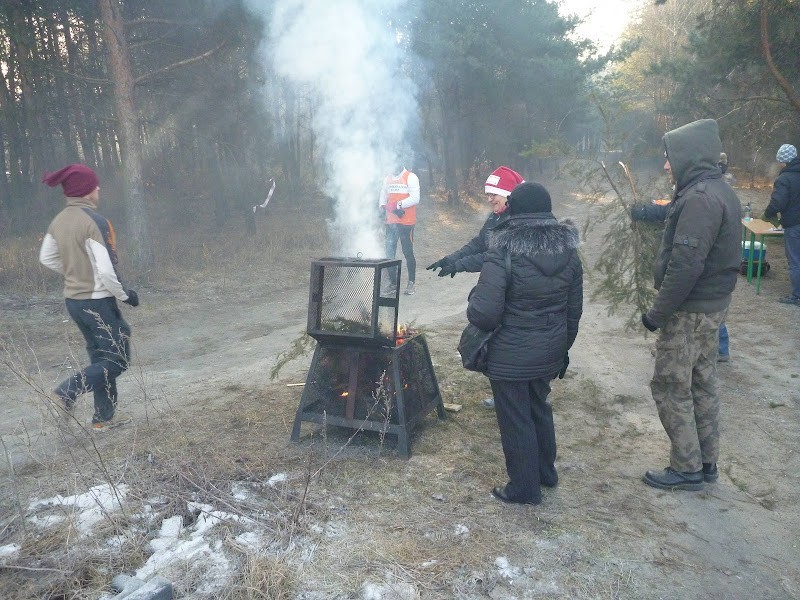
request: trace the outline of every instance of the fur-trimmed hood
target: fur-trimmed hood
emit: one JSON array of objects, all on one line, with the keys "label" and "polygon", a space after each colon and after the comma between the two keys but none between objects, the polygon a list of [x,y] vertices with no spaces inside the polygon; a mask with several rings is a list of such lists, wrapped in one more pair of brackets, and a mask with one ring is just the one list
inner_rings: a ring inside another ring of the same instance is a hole
[{"label": "fur-trimmed hood", "polygon": [[559,221],[550,213],[537,213],[512,216],[489,232],[488,248],[501,248],[515,255],[532,256],[538,254],[551,255],[564,253],[569,250],[577,249],[580,244],[580,235],[576,225],[570,218]]},{"label": "fur-trimmed hood", "polygon": [[580,245],[580,236],[578,228],[571,219],[558,220],[550,213],[512,215],[508,220],[489,232],[488,245],[490,249],[501,249],[515,256],[522,256],[527,258],[543,272],[548,275],[559,272],[566,266],[572,254]]},{"label": "fur-trimmed hood", "polygon": [[[467,315],[469,321],[483,331],[492,331],[502,325],[490,342],[488,377],[493,380],[516,381],[554,377],[564,365],[565,354],[576,338],[583,300],[583,268],[577,251],[580,241],[578,229],[571,220],[558,221],[549,213],[524,213],[510,218],[491,232],[489,246],[477,284],[470,294]],[[511,257],[510,276],[506,268],[505,256]]]}]

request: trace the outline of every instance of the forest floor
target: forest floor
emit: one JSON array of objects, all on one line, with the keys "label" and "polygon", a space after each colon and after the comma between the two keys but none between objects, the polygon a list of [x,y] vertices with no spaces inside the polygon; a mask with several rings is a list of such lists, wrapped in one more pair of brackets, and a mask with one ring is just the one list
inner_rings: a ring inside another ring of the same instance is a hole
[{"label": "forest floor", "polygon": [[[85,363],[82,342],[58,295],[31,297],[0,290],[0,332],[5,350],[0,369],[0,481],[0,585],[4,598],[108,598],[110,578],[121,572],[146,578],[156,572],[174,581],[177,598],[670,598],[703,599],[800,598],[800,309],[776,302],[789,288],[781,240],[767,242],[771,272],[763,279],[760,294],[740,276],[728,318],[732,360],[718,365],[723,421],[719,481],[698,492],[665,492],[643,485],[642,473],[668,465],[669,445],[649,393],[654,337],[625,329],[622,316],[608,316],[605,302],[591,299],[598,280],[591,267],[602,251],[602,227],[590,230],[581,251],[586,261],[585,308],[566,379],[552,383],[560,480],[538,506],[509,506],[492,499],[491,488],[507,481],[494,411],[480,404],[491,392],[485,377],[462,370],[455,347],[465,320],[466,298],[478,275],[438,278],[423,267],[468,241],[478,230],[486,213],[459,215],[430,198],[423,198],[415,240],[418,269],[416,295],[400,297],[400,322],[424,329],[443,400],[464,407],[440,422],[433,411],[413,433],[411,459],[398,458],[391,437],[304,424],[299,444],[288,440],[311,354],[292,359],[270,380],[276,362],[306,330],[309,262],[327,253],[319,248],[297,260],[301,270],[242,265],[163,286],[139,288],[140,308],[121,308],[133,329],[134,365],[119,381],[120,410],[133,416],[132,424],[94,436],[85,429],[91,417],[90,396],[79,401],[74,420],[63,419],[44,396],[71,366]],[[599,210],[563,180],[546,181],[554,199],[554,214],[584,223]],[[759,214],[768,201],[769,189],[737,189]],[[89,528],[81,509],[101,509]],[[101,487],[112,490],[115,502],[99,502]],[[78,500],[94,489],[94,502]],[[168,531],[177,516],[184,527]]]}]

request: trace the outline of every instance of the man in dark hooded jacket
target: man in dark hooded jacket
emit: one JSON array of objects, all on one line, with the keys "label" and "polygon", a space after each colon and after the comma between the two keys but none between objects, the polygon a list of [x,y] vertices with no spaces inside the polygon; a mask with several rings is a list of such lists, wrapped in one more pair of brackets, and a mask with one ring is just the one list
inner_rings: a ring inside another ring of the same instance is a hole
[{"label": "man in dark hooded jacket", "polygon": [[732,188],[724,181],[717,165],[722,147],[716,121],[705,118],[668,132],[664,136],[667,161],[665,165],[675,183],[675,195],[668,214],[662,242],[653,269],[657,295],[652,308],[642,316],[643,325],[651,331],[661,329],[656,344],[656,364],[651,389],[661,421],[671,441],[670,465],[662,471],[647,471],[643,480],[650,486],[666,489],[700,490],[706,482],[716,481],[719,449],[719,403],[716,372],[719,326],[724,320],[738,276],[741,248],[741,209],[739,200]]},{"label": "man in dark hooded jacket", "polygon": [[779,302],[800,306],[800,160],[798,156],[796,147],[790,144],[783,144],[779,149],[776,155],[776,160],[784,166],[774,184],[769,204],[763,215],[764,219],[772,219],[780,212],[780,223],[784,230],[784,243],[792,289],[788,296],[780,298]]},{"label": "man in dark hooded jacket", "polygon": [[[510,217],[491,231],[488,237],[488,249],[477,285],[470,294],[467,315],[470,323],[487,332],[500,327],[489,343],[487,375],[490,379],[509,481],[506,485],[493,488],[493,495],[504,502],[534,504],[541,503],[541,485],[556,486],[558,478],[554,463],[556,456],[556,443],[552,410],[547,400],[552,378],[563,377],[568,363],[568,350],[576,339],[583,301],[583,270],[578,251],[579,233],[573,222],[556,220],[551,211],[551,199],[546,189],[539,184],[530,182],[516,186],[508,198]],[[506,255],[510,255],[510,277],[506,268]]]}]

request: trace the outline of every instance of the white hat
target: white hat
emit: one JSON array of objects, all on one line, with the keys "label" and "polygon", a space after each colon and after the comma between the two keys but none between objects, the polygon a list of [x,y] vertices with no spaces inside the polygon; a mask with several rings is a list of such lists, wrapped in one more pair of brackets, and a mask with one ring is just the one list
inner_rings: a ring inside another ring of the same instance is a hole
[{"label": "white hat", "polygon": [[776,155],[776,161],[783,163],[788,163],[797,158],[797,150],[794,145],[788,144],[783,144],[779,149]]}]

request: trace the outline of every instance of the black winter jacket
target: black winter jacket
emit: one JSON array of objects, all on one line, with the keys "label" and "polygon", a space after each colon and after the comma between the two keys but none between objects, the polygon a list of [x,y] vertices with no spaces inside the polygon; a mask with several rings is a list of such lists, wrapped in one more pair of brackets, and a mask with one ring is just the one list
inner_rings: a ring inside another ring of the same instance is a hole
[{"label": "black winter jacket", "polygon": [[488,248],[487,241],[488,232],[508,220],[510,214],[507,209],[499,214],[492,213],[487,219],[483,225],[478,235],[471,240],[460,249],[448,255],[446,259],[450,262],[454,263],[455,272],[479,272],[483,266],[484,256]]},{"label": "black winter jacket", "polygon": [[773,218],[777,213],[781,213],[780,222],[784,228],[800,225],[800,158],[795,158],[781,171],[773,186],[770,202],[763,215],[767,219]]},{"label": "black winter jacket", "polygon": [[711,313],[721,311],[728,307],[736,284],[741,260],[741,208],[739,200],[732,188],[725,182],[717,165],[721,146],[716,122],[705,118],[664,134],[664,141],[673,176],[676,182],[676,192],[668,213],[662,243],[653,266],[654,282],[658,292],[653,306],[647,314],[649,321],[662,328],[674,312]]},{"label": "black winter jacket", "polygon": [[[490,331],[503,324],[489,344],[487,376],[491,379],[515,381],[554,377],[562,367],[566,353],[576,338],[583,305],[583,269],[577,250],[580,242],[578,228],[569,219],[559,222],[549,213],[513,215],[489,234],[489,247],[478,282],[470,293],[467,315],[469,321],[484,331]],[[505,252],[511,255],[511,279],[506,279]]]}]

